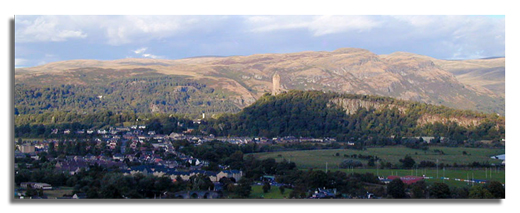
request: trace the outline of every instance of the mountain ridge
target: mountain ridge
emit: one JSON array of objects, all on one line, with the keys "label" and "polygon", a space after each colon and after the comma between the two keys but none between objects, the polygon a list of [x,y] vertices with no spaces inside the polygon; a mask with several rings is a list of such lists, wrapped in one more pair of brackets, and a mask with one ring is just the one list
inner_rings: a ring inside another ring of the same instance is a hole
[{"label": "mountain ridge", "polygon": [[[123,59],[107,61],[85,60],[76,60],[57,62],[30,68],[16,68],[15,73],[16,84],[37,84],[39,79],[52,78],[56,84],[69,84],[74,81],[80,83],[77,77],[72,76],[71,72],[83,72],[87,76],[90,71],[80,71],[90,69],[109,69],[115,72],[123,72],[127,70],[148,69],[156,75],[186,76],[190,79],[206,83],[208,87],[229,92],[229,99],[240,108],[247,106],[272,89],[272,77],[276,72],[281,75],[281,89],[319,90],[385,96],[459,108],[504,114],[505,92],[501,93],[504,83],[503,77],[501,78],[503,59],[480,59],[460,61],[447,61],[411,53],[399,52],[386,55],[378,55],[364,49],[356,48],[341,48],[330,52],[324,51],[308,51],[289,53],[258,54],[246,56],[202,57],[171,60],[167,59]],[[82,84],[95,84],[96,82],[81,81]],[[481,77],[492,74],[493,78]],[[134,75],[130,73],[126,77]]]}]

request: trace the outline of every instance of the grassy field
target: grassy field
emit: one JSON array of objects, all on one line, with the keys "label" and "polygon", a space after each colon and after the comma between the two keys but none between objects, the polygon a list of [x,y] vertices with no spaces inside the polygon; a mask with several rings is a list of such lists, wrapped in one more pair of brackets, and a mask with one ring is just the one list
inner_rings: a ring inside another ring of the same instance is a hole
[{"label": "grassy field", "polygon": [[[430,150],[425,151],[398,146],[393,147],[371,148],[364,150],[336,149],[324,150],[308,150],[258,153],[252,154],[261,159],[273,158],[280,162],[284,159],[296,163],[299,168],[325,168],[327,163],[329,169],[338,168],[340,163],[344,160],[349,159],[343,156],[357,154],[377,156],[383,160],[395,164],[399,164],[399,159],[403,159],[405,155],[409,155],[418,163],[424,160],[436,162],[437,158],[440,163],[451,164],[455,163],[459,164],[466,164],[474,162],[486,162],[500,164],[501,160],[491,159],[490,156],[496,155],[505,153],[505,149],[466,148],[456,147],[457,148],[443,147],[430,147]],[[433,150],[439,150],[445,153],[442,155]],[[366,160],[357,159],[366,164]],[[335,156],[337,152],[340,156]],[[463,155],[464,150],[467,154]]]},{"label": "grassy field", "polygon": [[73,188],[71,187],[60,187],[62,188],[52,190],[44,191],[44,195],[48,196],[48,198],[52,198],[61,197],[65,194],[72,194]]},{"label": "grassy field", "polygon": [[288,198],[290,193],[291,193],[292,189],[290,189],[286,188],[285,191],[283,195],[280,193],[279,187],[273,186],[271,186],[271,190],[267,193],[264,193],[262,189],[262,185],[253,185],[252,187],[252,191],[250,197],[250,198],[271,199],[281,199]]}]

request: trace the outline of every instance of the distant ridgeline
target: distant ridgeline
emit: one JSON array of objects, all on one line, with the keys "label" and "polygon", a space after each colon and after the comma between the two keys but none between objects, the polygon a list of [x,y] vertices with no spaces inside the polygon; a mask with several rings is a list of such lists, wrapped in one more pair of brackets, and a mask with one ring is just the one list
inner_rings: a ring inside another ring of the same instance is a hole
[{"label": "distant ridgeline", "polygon": [[[38,83],[38,78],[31,79],[32,81],[15,85],[14,111],[15,115],[51,113],[59,111],[63,112],[92,113],[106,111],[118,112],[129,111],[136,113],[169,113],[199,115],[203,113],[210,114],[226,112],[236,112],[240,110],[227,96],[230,92],[226,93],[220,90],[208,87],[203,83],[187,79],[181,76],[170,76],[154,73],[154,76],[129,76],[125,79],[111,80],[106,76],[98,79],[91,79],[88,74],[76,77],[82,81],[65,85],[55,85],[50,82]],[[42,80],[48,77],[41,77]],[[103,73],[111,73],[107,71]]]},{"label": "distant ridgeline", "polygon": [[430,136],[447,137],[459,141],[470,139],[479,140],[498,140],[505,137],[505,118],[494,114],[486,114],[465,110],[458,110],[442,106],[431,105],[417,102],[399,100],[385,97],[345,94],[317,91],[298,91],[293,90],[274,96],[267,93],[250,106],[245,108],[237,114],[225,114],[216,119],[209,119],[207,123],[199,127],[207,132],[222,136],[256,136],[277,137],[286,136],[319,137],[334,137],[341,141],[363,137],[398,137],[426,135]]}]

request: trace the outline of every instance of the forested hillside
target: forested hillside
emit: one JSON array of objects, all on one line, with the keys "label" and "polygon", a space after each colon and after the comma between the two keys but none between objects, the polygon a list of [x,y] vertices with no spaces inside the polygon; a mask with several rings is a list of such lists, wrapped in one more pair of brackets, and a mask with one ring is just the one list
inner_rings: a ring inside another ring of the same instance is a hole
[{"label": "forested hillside", "polygon": [[[247,107],[237,114],[228,114],[215,119],[210,119],[206,125],[201,127],[207,131],[217,135],[264,136],[270,137],[287,136],[320,137],[335,137],[340,140],[348,140],[352,138],[369,137],[380,137],[429,136],[448,137],[462,142],[467,139],[477,140],[482,139],[498,140],[504,137],[504,118],[493,114],[486,114],[470,111],[459,110],[416,102],[408,101],[403,101],[385,97],[331,93],[319,91],[290,91],[276,96],[266,94],[251,106]],[[350,101],[358,104],[355,112],[348,112],[352,107],[339,104]],[[336,100],[345,100],[340,103]]]},{"label": "forested hillside", "polygon": [[108,80],[104,78],[87,80],[80,84],[60,84],[36,85],[31,83],[15,85],[15,115],[22,114],[38,114],[56,111],[67,112],[90,113],[102,111],[111,111],[115,112],[130,111],[137,113],[170,113],[199,115],[204,112],[209,114],[227,112],[238,112],[239,108],[230,100],[226,98],[229,92],[225,93],[220,90],[208,87],[202,83],[187,79],[181,76],[169,76],[158,74],[155,76],[130,76],[122,79]]}]

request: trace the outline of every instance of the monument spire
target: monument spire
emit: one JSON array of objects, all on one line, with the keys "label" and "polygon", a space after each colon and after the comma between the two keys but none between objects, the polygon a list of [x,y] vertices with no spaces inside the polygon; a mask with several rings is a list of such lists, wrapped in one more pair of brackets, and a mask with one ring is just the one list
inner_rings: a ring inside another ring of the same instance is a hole
[{"label": "monument spire", "polygon": [[279,94],[280,92],[280,77],[278,73],[275,73],[273,76],[273,89],[272,94],[275,95]]}]

